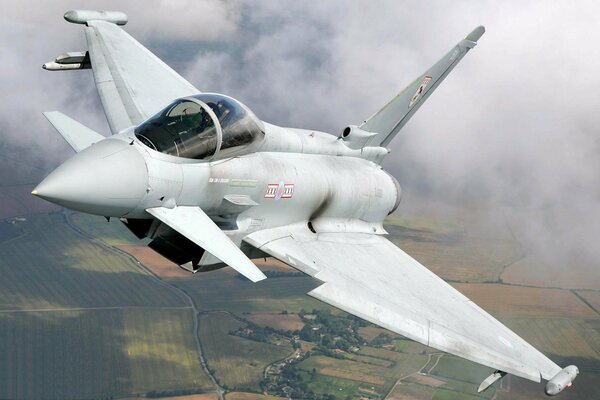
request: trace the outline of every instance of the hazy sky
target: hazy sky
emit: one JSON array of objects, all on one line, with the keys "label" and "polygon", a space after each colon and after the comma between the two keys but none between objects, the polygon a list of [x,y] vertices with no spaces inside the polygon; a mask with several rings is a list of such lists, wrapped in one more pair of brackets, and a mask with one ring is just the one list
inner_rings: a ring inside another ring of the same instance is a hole
[{"label": "hazy sky", "polygon": [[[487,32],[393,142],[385,164],[408,190],[418,190],[443,201],[448,196],[453,201],[486,198],[493,205],[517,206],[527,212],[520,229],[541,246],[568,253],[583,252],[598,260],[600,229],[600,94],[600,34],[598,28],[600,3],[592,1],[563,2],[419,1],[329,1],[315,2],[265,1],[261,2],[181,0],[133,2],[119,1],[88,1],[85,8],[120,9],[130,15],[126,30],[173,66],[200,90],[222,92],[242,100],[262,119],[285,126],[302,127],[339,133],[347,124],[356,124],[369,116],[479,24],[485,25]],[[89,71],[47,73],[40,66],[64,51],[86,50],[82,27],[67,23],[61,17],[66,10],[79,7],[79,1],[34,2],[4,2],[0,25],[0,86],[3,92],[0,110],[1,145],[31,146],[32,161],[49,166],[69,156],[70,150],[43,118],[40,112],[57,109],[106,134],[108,130]]]}]

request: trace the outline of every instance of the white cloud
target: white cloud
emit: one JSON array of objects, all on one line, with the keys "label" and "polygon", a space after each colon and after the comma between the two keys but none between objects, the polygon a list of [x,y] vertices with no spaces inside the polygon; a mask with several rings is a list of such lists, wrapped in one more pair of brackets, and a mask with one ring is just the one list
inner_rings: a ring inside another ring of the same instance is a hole
[{"label": "white cloud", "polygon": [[[87,8],[121,9],[129,14],[130,22],[125,29],[145,44],[170,57],[169,46],[189,47],[191,52],[183,58],[183,74],[201,90],[223,92],[241,99],[265,120],[284,125],[336,132],[369,116],[480,23],[487,27],[486,34],[392,143],[393,152],[385,163],[409,188],[430,188],[432,196],[462,198],[475,195],[534,210],[523,230],[543,241],[565,240],[571,248],[581,247],[593,253],[594,245],[588,239],[600,236],[599,178],[600,161],[598,97],[596,88],[600,86],[600,54],[597,49],[597,22],[600,6],[597,2],[499,2],[338,1],[316,2],[160,1],[143,2],[91,1]],[[85,49],[82,30],[61,20],[65,10],[78,7],[77,2],[67,0],[41,3],[6,2],[0,22],[0,85],[8,96],[3,96],[0,120],[8,139],[20,144],[41,143],[53,149],[65,149],[38,113],[57,108],[99,130],[107,131],[89,71],[53,74],[41,70],[40,65],[63,51]]]}]

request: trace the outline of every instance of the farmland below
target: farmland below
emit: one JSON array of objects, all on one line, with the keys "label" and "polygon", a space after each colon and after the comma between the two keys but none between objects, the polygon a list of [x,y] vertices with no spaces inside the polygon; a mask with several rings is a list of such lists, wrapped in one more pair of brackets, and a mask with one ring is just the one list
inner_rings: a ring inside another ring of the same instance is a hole
[{"label": "farmland below", "polygon": [[[431,349],[355,318],[306,295],[320,283],[274,260],[255,260],[262,270],[269,271],[268,279],[253,285],[228,268],[192,276],[152,251],[128,232],[119,221],[61,211],[6,218],[0,222],[0,391],[0,398],[19,399],[31,398],[166,397],[187,394],[190,399],[265,400],[301,394],[316,399],[350,398],[429,399],[545,399],[541,385],[510,376],[478,396],[475,389],[492,370]],[[409,209],[408,214],[392,215],[385,225],[393,241],[561,365],[578,364],[582,372],[572,390],[561,395],[565,399],[594,399],[595,383],[600,377],[600,284],[596,278],[569,280],[564,287],[532,274],[530,266],[543,264],[544,260],[527,251],[504,225],[476,226],[468,213],[454,212],[441,216]]]}]

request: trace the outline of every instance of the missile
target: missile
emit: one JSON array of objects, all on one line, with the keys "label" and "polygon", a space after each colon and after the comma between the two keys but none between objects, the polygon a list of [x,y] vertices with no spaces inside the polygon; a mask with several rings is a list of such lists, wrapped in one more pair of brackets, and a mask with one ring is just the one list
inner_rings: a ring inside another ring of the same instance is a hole
[{"label": "missile", "polygon": [[42,68],[49,71],[56,71],[71,70],[90,69],[91,65],[87,63],[69,63],[69,64],[53,62],[49,62],[42,65]]},{"label": "missile", "polygon": [[60,55],[56,58],[54,62],[50,62],[46,63],[42,66],[43,69],[51,71],[71,70],[84,69],[90,69],[91,65],[89,55],[86,51],[82,52],[70,52]]},{"label": "missile", "polygon": [[554,396],[561,392],[566,388],[571,386],[573,381],[579,373],[578,367],[571,365],[563,369],[547,382],[545,389],[546,394],[550,396]]}]

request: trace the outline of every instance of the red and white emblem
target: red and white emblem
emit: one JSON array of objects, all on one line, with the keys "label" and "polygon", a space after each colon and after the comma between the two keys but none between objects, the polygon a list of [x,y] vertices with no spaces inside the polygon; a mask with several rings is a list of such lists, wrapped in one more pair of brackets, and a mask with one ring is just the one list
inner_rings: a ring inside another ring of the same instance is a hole
[{"label": "red and white emblem", "polygon": [[285,184],[284,187],[282,195],[281,193],[281,198],[287,199],[288,198],[292,198],[294,191],[294,184]]},{"label": "red and white emblem", "polygon": [[429,76],[425,76],[421,84],[413,96],[410,103],[409,104],[408,108],[411,108],[417,101],[421,96],[429,82],[433,79]]},{"label": "red and white emblem", "polygon": [[268,184],[267,187],[264,197],[265,198],[276,198],[278,189],[279,188],[279,184]]},{"label": "red and white emblem", "polygon": [[293,197],[294,189],[294,184],[284,184],[282,181],[278,184],[269,184],[268,183],[264,198],[285,199],[289,199]]}]

